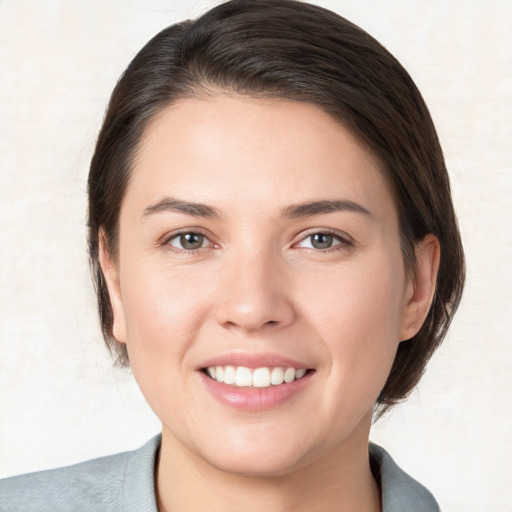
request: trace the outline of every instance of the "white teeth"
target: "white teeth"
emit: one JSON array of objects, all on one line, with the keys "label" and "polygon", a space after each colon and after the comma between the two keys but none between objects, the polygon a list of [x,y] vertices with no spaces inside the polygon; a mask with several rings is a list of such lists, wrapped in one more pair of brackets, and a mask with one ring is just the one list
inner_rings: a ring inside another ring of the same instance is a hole
[{"label": "white teeth", "polygon": [[252,383],[253,387],[257,387],[262,388],[269,387],[271,384],[270,370],[267,368],[259,368],[253,371],[252,377],[253,381]]},{"label": "white teeth", "polygon": [[226,366],[224,369],[223,382],[227,384],[231,385],[235,383],[235,367],[231,366]]},{"label": "white teeth", "polygon": [[274,368],[271,373],[271,384],[274,385],[279,385],[283,383],[284,381],[284,372],[282,368],[278,367]]},{"label": "white teeth", "polygon": [[295,380],[295,369],[293,368],[287,368],[284,374],[284,381],[287,383],[289,383]]},{"label": "white teeth", "polygon": [[243,366],[237,367],[230,365],[223,366],[209,367],[205,370],[211,378],[219,382],[238,387],[246,387],[265,388],[272,385],[274,386],[292,382],[305,376],[307,370],[303,368],[297,369],[290,367],[286,368],[278,367],[271,368],[263,367],[252,369]]},{"label": "white teeth", "polygon": [[252,373],[250,369],[245,367],[238,367],[236,371],[236,379],[235,383],[237,387],[242,387],[251,386],[252,384]]},{"label": "white teeth", "polygon": [[306,369],[302,369],[304,368],[296,370],[295,374],[295,378],[298,379],[302,378],[305,374],[306,373]]}]

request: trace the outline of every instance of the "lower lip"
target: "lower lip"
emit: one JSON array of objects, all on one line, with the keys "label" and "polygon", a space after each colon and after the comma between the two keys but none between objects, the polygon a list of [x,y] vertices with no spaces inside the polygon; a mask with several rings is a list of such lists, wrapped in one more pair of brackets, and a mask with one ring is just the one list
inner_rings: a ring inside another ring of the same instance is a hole
[{"label": "lower lip", "polygon": [[200,371],[203,381],[209,390],[216,399],[232,408],[244,411],[253,412],[264,411],[272,409],[281,405],[303,391],[309,383],[314,372],[309,372],[302,378],[289,383],[284,383],[280,385],[263,388],[236,387],[215,381]]}]

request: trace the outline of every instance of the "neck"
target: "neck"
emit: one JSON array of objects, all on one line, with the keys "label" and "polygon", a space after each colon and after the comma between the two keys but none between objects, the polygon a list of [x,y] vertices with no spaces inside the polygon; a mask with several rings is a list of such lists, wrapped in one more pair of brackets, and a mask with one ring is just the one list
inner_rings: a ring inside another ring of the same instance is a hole
[{"label": "neck", "polygon": [[377,512],[381,510],[379,489],[371,473],[368,455],[369,421],[365,437],[356,432],[355,439],[347,439],[346,443],[331,452],[330,456],[278,476],[248,476],[230,473],[217,468],[189,450],[164,427],[157,473],[157,490],[159,512],[189,512],[206,509],[212,512],[243,510],[249,512],[268,509],[278,512],[329,512],[354,512],[358,511]]}]

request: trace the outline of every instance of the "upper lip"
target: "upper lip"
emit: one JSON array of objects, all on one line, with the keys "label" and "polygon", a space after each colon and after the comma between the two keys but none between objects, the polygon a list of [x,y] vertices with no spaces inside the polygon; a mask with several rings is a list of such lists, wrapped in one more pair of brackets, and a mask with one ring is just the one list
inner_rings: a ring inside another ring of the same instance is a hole
[{"label": "upper lip", "polygon": [[200,365],[199,369],[217,366],[224,366],[228,365],[235,366],[241,366],[249,368],[271,367],[277,367],[301,369],[308,369],[313,368],[309,365],[291,358],[271,353],[260,353],[256,354],[240,353],[235,352],[216,356],[205,361]]}]

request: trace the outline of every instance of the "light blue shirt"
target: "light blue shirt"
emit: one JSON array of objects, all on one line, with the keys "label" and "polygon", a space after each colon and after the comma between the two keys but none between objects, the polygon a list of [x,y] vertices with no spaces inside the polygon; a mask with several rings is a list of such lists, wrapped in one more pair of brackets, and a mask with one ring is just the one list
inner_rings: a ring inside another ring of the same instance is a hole
[{"label": "light blue shirt", "polygon": [[[162,436],[156,436],[138,450],[101,458],[64,468],[44,471],[0,480],[0,512],[158,512],[155,493],[155,473],[156,459]],[[401,470],[385,450],[374,444],[370,444],[370,459],[373,471],[381,487],[383,512],[440,512],[437,502],[428,490]]]}]

